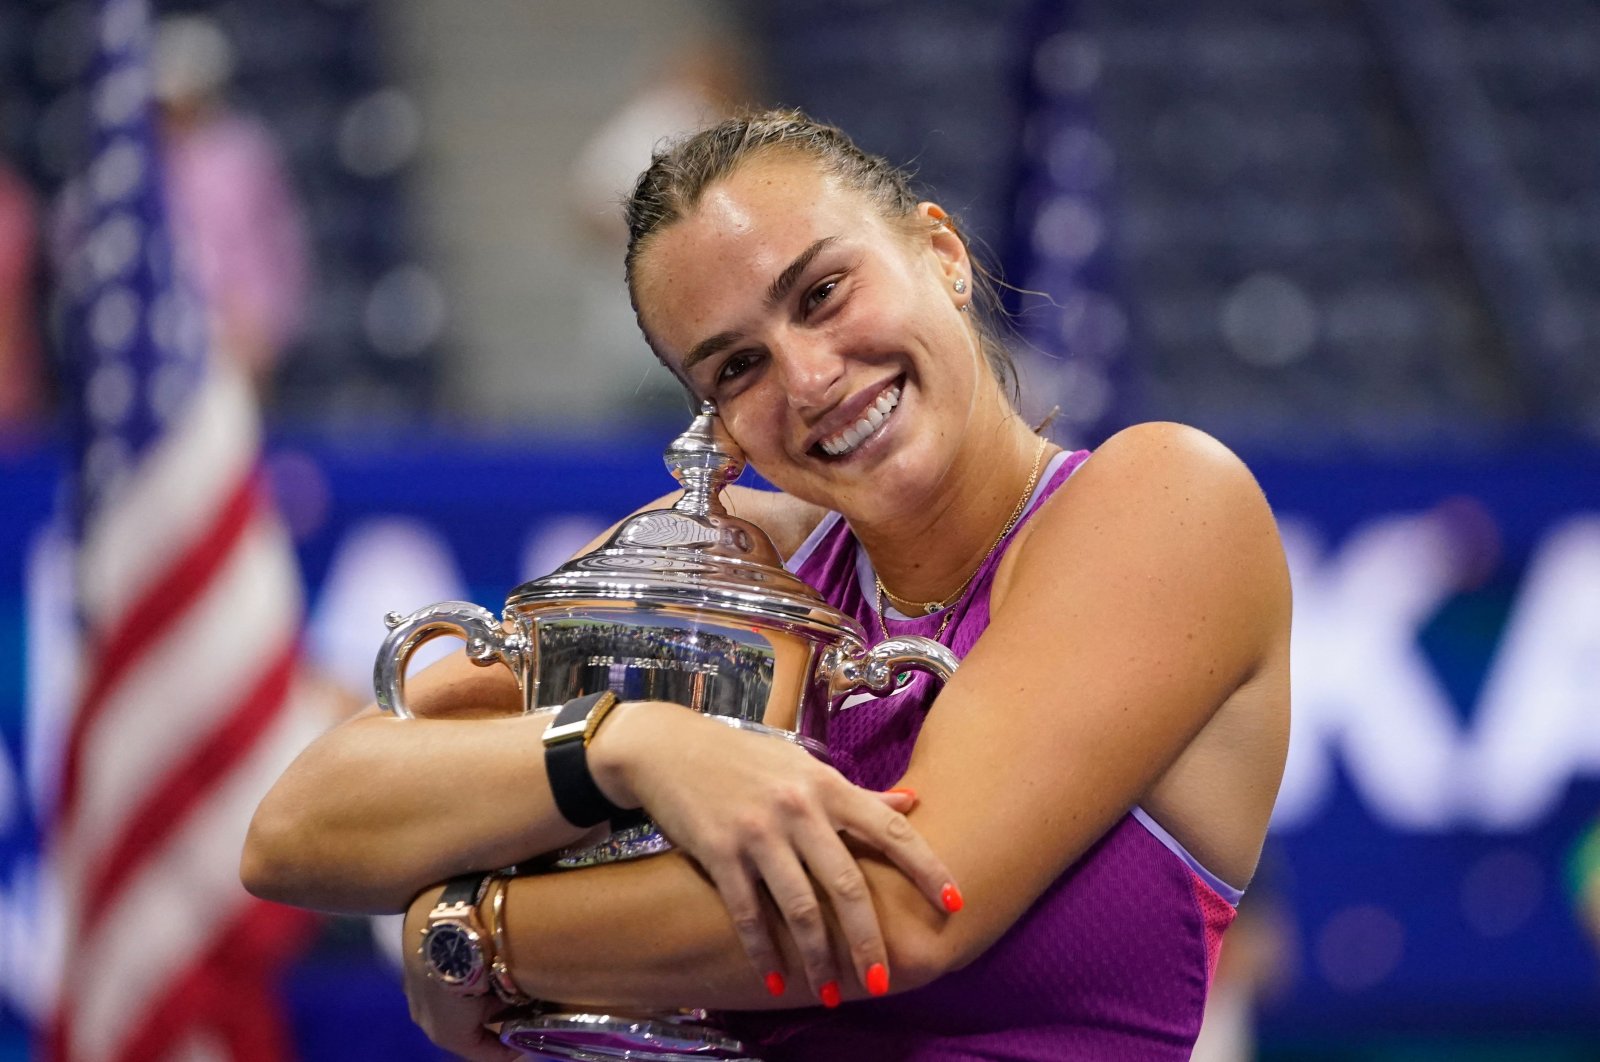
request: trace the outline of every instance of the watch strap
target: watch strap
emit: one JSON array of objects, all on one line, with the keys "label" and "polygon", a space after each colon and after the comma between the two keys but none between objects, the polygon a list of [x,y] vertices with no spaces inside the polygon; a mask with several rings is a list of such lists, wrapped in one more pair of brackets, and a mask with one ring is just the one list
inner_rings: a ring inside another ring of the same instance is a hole
[{"label": "watch strap", "polygon": [[546,773],[558,811],[572,825],[586,828],[625,814],[625,810],[612,803],[595,783],[587,762],[587,745],[600,721],[616,702],[616,696],[610,689],[570,700],[562,708],[544,735]]},{"label": "watch strap", "polygon": [[442,914],[444,909],[458,905],[476,906],[479,901],[483,886],[491,874],[484,872],[473,872],[450,879],[436,902],[435,911]]}]

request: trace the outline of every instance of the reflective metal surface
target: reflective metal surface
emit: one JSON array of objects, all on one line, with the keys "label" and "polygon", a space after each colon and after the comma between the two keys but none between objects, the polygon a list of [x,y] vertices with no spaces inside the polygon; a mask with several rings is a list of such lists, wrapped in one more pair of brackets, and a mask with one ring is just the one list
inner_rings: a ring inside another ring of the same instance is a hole
[{"label": "reflective metal surface", "polygon": [[[465,602],[444,602],[404,616],[393,614],[373,671],[378,704],[404,719],[412,716],[404,695],[405,665],[417,647],[442,634],[464,637],[469,658],[480,665],[503,664],[517,677],[525,712],[551,711],[577,697],[610,689],[621,699],[674,702],[739,728],[783,738],[825,759],[831,702],[858,688],[887,689],[906,668],[919,667],[947,680],[958,664],[950,650],[924,637],[889,638],[868,652],[865,629],[788,571],[765,532],[727,512],[719,494],[744,465],[709,404],[666,452],[666,463],[685,491],[673,507],[639,513],[624,521],[602,547],[512,591],[499,621],[487,609]],[[505,1042],[543,1058],[671,1060],[744,1057],[744,1046],[697,1020],[680,1014],[620,1017],[545,1006],[540,1013],[506,1024]],[[671,843],[646,819],[616,826],[607,836],[555,855],[552,867],[567,870],[667,851]]]},{"label": "reflective metal surface", "polygon": [[509,1020],[501,1028],[501,1042],[541,1058],[600,1060],[625,1059],[646,1062],[681,1062],[685,1059],[737,1060],[749,1058],[742,1043],[707,1024],[703,1011],[691,1011],[678,1014],[642,1017],[606,1014],[541,1014]]},{"label": "reflective metal surface", "polygon": [[710,713],[761,722],[771,695],[775,666],[772,644],[756,630],[721,628],[700,622],[691,616],[655,615],[649,623],[640,623],[638,612],[574,612],[537,618],[539,653],[534,676],[534,702],[540,706],[562,704],[577,692],[611,688],[621,700],[668,700]]}]

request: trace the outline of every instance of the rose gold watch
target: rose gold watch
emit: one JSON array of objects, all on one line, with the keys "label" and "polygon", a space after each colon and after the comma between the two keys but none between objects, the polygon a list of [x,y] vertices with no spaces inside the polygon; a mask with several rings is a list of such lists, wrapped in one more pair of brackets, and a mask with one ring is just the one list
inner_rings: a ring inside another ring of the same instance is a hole
[{"label": "rose gold watch", "polygon": [[489,874],[473,873],[452,879],[429,914],[419,950],[429,976],[456,994],[466,997],[481,996],[487,991],[485,944],[489,937],[478,911],[478,904]]}]

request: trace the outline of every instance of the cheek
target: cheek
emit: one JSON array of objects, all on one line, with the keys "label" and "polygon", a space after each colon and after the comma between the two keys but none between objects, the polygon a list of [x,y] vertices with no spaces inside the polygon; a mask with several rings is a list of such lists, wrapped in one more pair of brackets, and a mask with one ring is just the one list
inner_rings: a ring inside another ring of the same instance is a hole
[{"label": "cheek", "polygon": [[774,434],[775,419],[757,399],[754,391],[747,391],[720,411],[722,418],[732,440],[746,456],[747,460],[760,461],[777,450],[779,443]]},{"label": "cheek", "polygon": [[938,348],[949,343],[951,336],[946,324],[944,311],[949,308],[929,297],[923,288],[907,287],[886,293],[884,297],[862,302],[846,319],[855,334],[875,347],[901,347],[910,342],[921,346]]}]

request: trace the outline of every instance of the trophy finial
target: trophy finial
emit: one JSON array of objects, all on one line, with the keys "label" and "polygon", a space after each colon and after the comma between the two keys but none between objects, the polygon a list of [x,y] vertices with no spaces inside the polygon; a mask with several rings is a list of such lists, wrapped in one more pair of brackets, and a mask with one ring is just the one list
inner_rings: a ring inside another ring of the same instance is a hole
[{"label": "trophy finial", "polygon": [[699,412],[687,430],[675,439],[665,451],[664,458],[667,467],[684,488],[686,494],[673,506],[676,510],[699,515],[724,515],[726,511],[720,500],[720,491],[739,477],[745,466],[743,454],[733,442],[719,416],[714,403],[708,400],[702,403]]}]

